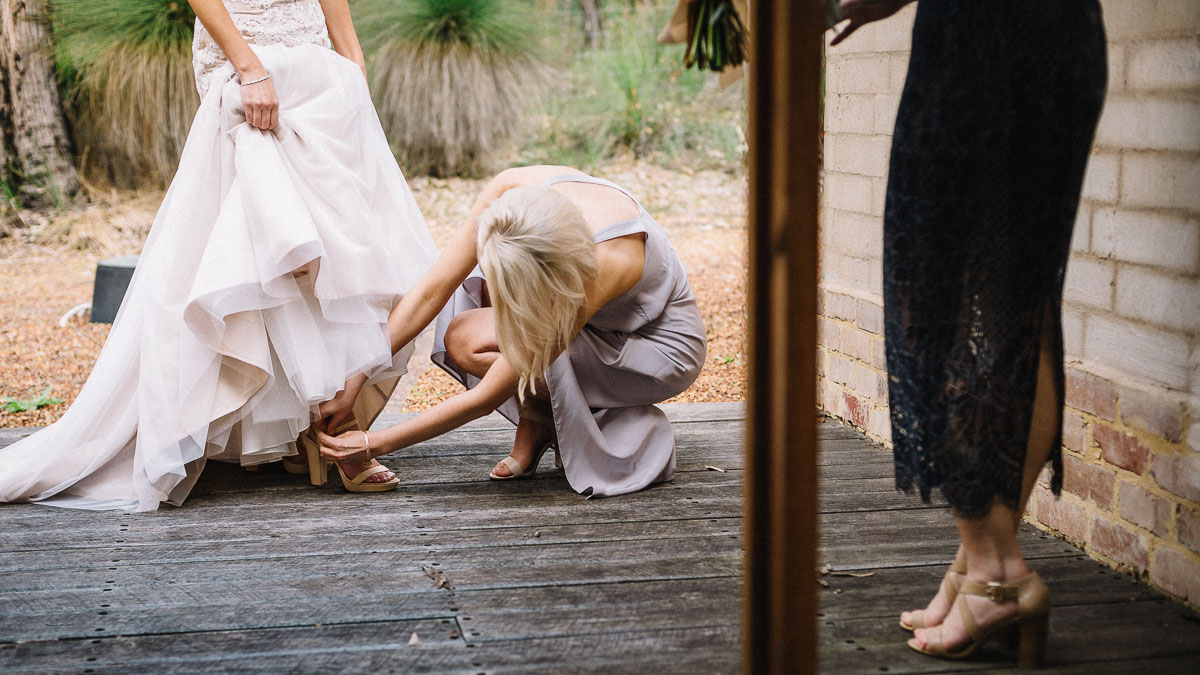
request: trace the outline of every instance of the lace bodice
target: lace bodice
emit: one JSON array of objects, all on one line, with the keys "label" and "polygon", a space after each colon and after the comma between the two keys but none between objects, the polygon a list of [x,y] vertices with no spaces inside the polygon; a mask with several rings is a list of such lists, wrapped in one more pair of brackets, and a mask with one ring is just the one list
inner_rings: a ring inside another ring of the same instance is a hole
[{"label": "lace bodice", "polygon": [[[224,5],[244,38],[252,45],[277,45],[294,46],[304,44],[330,45],[323,12],[319,0],[223,0]],[[195,26],[193,45],[193,62],[197,89],[202,99],[207,92],[211,75],[227,62],[226,56],[197,18]]]}]

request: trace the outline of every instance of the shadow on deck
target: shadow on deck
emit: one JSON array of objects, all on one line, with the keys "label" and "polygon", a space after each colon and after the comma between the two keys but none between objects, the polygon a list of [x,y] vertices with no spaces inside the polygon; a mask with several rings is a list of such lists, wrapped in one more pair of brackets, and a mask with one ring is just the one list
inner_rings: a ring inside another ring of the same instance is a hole
[{"label": "shadow on deck", "polygon": [[[400,491],[380,495],[348,495],[337,485],[315,488],[271,465],[257,472],[211,463],[185,507],[139,515],[69,511],[30,505],[0,506],[0,672],[255,672],[364,671],[393,672],[737,672],[740,662],[741,406],[735,403],[666,406],[678,432],[679,464],[675,480],[635,495],[588,501],[572,492],[548,457],[535,480],[497,483],[485,475],[511,442],[511,426],[495,416],[384,461],[404,479]],[[821,560],[833,573],[822,576],[821,671],[834,673],[991,672],[1010,668],[1016,657],[993,647],[966,664],[932,660],[909,651],[896,621],[900,609],[920,606],[934,590],[954,550],[955,531],[946,510],[892,490],[891,455],[853,431],[828,422],[821,426]],[[1088,558],[1075,548],[1026,526],[1021,533],[1022,549],[1053,590],[1051,672],[1200,672],[1200,624],[1195,614]],[[22,434],[0,431],[0,447]]]}]

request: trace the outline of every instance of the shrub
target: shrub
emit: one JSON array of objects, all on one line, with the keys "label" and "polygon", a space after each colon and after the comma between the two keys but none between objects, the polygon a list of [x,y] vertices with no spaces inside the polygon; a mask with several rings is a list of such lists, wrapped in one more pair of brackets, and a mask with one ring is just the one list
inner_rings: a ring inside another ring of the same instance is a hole
[{"label": "shrub", "polygon": [[546,70],[538,58],[538,27],[514,0],[366,0],[355,5],[362,42],[371,54],[371,86],[381,122],[400,161],[411,171],[439,176],[480,173],[488,168],[489,161],[517,127],[531,91],[543,80]]},{"label": "shrub", "polygon": [[166,185],[173,176],[198,102],[191,63],[191,50],[194,16],[186,0],[53,0],[53,13],[60,79],[80,154],[81,172],[90,179],[120,187]]},{"label": "shrub", "polygon": [[[683,46],[659,46],[654,38],[670,14],[671,5],[610,6],[606,11],[606,47],[598,49],[575,49],[570,55],[566,76],[536,105],[520,153],[520,162],[560,163],[588,168],[616,155],[626,154],[658,163],[692,169],[713,168],[736,170],[745,151],[744,124],[744,91],[741,84],[720,92],[715,75],[683,68]],[[583,43],[581,36],[567,36],[566,51]]]}]

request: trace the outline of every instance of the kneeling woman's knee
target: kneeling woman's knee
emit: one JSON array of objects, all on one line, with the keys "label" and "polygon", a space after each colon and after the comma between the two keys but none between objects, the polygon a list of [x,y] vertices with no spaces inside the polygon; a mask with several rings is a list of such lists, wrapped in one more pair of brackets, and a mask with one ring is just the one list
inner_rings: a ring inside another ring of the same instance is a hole
[{"label": "kneeling woman's knee", "polygon": [[494,350],[488,346],[495,342],[494,336],[481,335],[479,321],[473,321],[469,314],[464,313],[455,316],[448,325],[443,340],[448,354],[455,363],[473,374],[479,375],[478,371],[487,369],[494,357],[490,352]]}]

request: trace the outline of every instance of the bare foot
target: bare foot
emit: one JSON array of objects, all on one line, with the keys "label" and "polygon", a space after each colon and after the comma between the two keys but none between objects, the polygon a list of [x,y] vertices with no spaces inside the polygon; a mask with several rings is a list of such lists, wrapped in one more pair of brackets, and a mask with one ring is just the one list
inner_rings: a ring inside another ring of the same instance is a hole
[{"label": "bare foot", "polygon": [[[945,584],[940,584],[937,592],[923,611],[923,627],[927,628],[939,625],[943,622],[952,607],[952,603],[946,592]],[[946,573],[949,583],[955,588],[960,587],[964,578],[963,574],[949,570]],[[901,615],[901,621],[911,627],[915,617],[920,611],[904,611]]]},{"label": "bare foot", "polygon": [[[344,462],[338,463],[344,473],[351,479],[365,471],[379,464],[375,459],[368,462]],[[394,473],[389,470],[372,475],[365,479],[363,483],[383,483],[391,481],[396,477]]]}]

